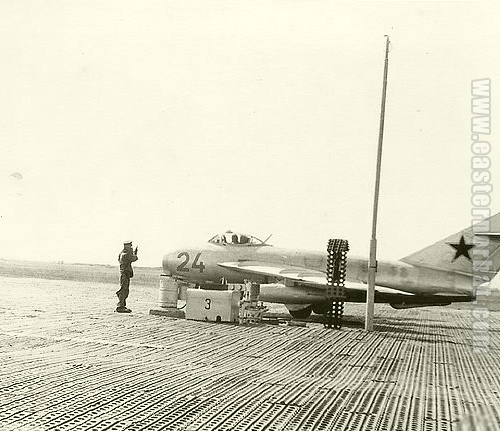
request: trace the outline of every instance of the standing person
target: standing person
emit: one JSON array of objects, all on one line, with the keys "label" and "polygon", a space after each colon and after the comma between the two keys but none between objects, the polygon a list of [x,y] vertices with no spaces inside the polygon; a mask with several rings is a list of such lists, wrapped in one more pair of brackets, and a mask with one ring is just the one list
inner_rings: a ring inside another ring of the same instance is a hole
[{"label": "standing person", "polygon": [[116,292],[119,300],[117,305],[116,312],[125,313],[129,313],[132,311],[126,307],[126,300],[129,294],[130,280],[133,276],[132,262],[138,261],[137,252],[138,248],[137,247],[133,250],[131,241],[124,242],[124,247],[118,257],[120,272],[120,290]]}]

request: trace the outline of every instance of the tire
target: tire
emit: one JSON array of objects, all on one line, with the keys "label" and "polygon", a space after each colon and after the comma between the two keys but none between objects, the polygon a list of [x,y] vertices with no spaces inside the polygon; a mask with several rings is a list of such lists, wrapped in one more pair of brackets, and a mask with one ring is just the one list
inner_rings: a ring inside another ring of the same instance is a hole
[{"label": "tire", "polygon": [[312,307],[310,306],[307,307],[302,309],[296,310],[293,311],[289,310],[290,315],[294,318],[299,319],[304,319],[308,318],[311,314],[312,310]]},{"label": "tire", "polygon": [[314,304],[316,305],[312,306],[312,311],[316,314],[321,315],[325,314],[328,309],[328,305],[324,304]]}]

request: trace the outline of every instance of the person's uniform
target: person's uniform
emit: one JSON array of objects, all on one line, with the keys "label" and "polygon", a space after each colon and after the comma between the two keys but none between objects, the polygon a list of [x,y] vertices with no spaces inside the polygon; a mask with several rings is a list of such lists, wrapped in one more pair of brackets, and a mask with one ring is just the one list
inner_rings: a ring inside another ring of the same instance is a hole
[{"label": "person's uniform", "polygon": [[133,251],[131,242],[124,243],[124,248],[118,257],[119,264],[120,270],[120,290],[116,292],[119,300],[117,305],[116,312],[126,312],[128,313],[132,311],[126,307],[126,300],[129,294],[130,279],[134,276],[132,266],[132,262],[138,261],[138,258]]}]

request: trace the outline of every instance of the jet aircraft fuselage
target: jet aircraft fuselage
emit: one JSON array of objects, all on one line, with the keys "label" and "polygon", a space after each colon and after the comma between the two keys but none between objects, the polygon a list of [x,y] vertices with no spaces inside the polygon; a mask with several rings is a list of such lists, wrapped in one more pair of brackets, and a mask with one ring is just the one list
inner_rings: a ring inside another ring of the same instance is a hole
[{"label": "jet aircraft fuselage", "polygon": [[[165,273],[182,280],[208,287],[228,283],[242,283],[249,280],[263,284],[281,283],[290,289],[281,289],[282,299],[275,301],[286,303],[291,300],[289,294],[293,288],[310,293],[304,297],[295,297],[295,303],[317,302],[325,299],[324,290],[308,282],[311,278],[317,281],[318,277],[324,276],[326,270],[327,252],[278,248],[264,243],[251,236],[253,243],[235,244],[220,241],[219,237],[216,237],[199,247],[181,248],[165,255],[163,261],[163,268]],[[399,261],[389,261],[379,260],[377,270],[376,281],[377,289],[376,302],[405,303],[418,303],[428,305],[458,301],[472,301],[473,291],[470,275],[451,271],[413,265]],[[365,301],[368,263],[367,259],[348,256],[347,263],[346,301]],[[289,273],[299,274],[288,279]]]}]

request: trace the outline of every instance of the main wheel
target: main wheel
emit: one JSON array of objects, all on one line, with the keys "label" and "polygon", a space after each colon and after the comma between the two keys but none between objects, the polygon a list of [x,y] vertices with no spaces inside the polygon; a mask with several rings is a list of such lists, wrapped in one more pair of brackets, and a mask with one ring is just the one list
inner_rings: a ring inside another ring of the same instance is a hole
[{"label": "main wheel", "polygon": [[326,313],[328,309],[328,305],[326,304],[316,304],[312,306],[312,310],[315,314],[322,315]]},{"label": "main wheel", "polygon": [[310,306],[307,307],[302,309],[296,310],[289,310],[290,315],[295,318],[300,319],[305,319],[307,318],[311,315],[312,307]]}]

